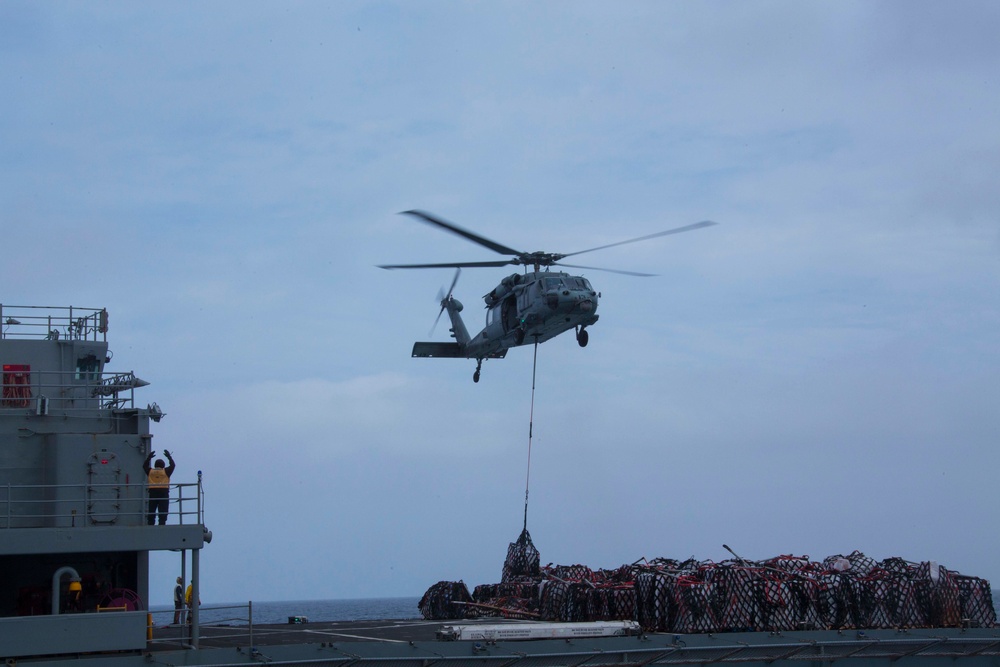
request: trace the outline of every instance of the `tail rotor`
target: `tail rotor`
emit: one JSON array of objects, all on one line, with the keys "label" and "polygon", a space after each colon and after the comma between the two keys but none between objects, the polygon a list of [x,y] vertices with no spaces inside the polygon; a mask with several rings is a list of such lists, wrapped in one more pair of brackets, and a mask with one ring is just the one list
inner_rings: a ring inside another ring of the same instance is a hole
[{"label": "tail rotor", "polygon": [[461,272],[461,268],[457,268],[451,284],[446,293],[443,289],[439,290],[437,297],[441,307],[433,325],[431,331],[432,335],[439,321],[441,316],[446,309],[446,304],[452,297],[452,293],[456,285]]}]

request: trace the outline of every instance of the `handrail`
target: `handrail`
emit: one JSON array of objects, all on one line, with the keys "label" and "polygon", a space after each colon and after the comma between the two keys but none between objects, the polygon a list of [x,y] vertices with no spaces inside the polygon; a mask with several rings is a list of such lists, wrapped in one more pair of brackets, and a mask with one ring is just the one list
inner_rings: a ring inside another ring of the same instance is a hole
[{"label": "handrail", "polygon": [[[135,375],[132,371],[115,372],[80,369],[69,371],[57,371],[29,369],[19,370],[5,367],[3,375],[3,396],[0,400],[0,410],[22,409],[33,415],[47,415],[59,411],[69,413],[75,411],[101,409],[129,409],[135,407],[134,390],[149,384]],[[162,415],[154,414],[154,419]]]},{"label": "handrail", "polygon": [[[146,523],[148,507],[145,482],[128,484],[106,483],[53,485],[9,484],[0,487],[0,529],[19,528],[83,528],[102,525],[142,525]],[[203,488],[200,480],[194,483],[171,483],[167,517],[180,525],[203,524]]]},{"label": "handrail", "polygon": [[[253,646],[254,629],[253,610],[253,602],[247,604],[229,605],[199,605],[199,639],[223,640],[236,638],[241,639],[246,638],[248,645]],[[158,624],[167,627],[180,628],[179,635],[150,640],[150,644],[165,646],[181,643],[185,644],[191,641],[190,626],[186,624],[187,616],[191,611],[186,607],[180,610],[181,624],[175,625],[171,622]],[[166,618],[172,621],[175,609],[162,609],[148,612],[153,619]],[[230,614],[219,614],[230,611],[234,612]],[[244,613],[240,614],[241,609]]]},{"label": "handrail", "polygon": [[106,309],[45,306],[21,306],[0,304],[0,338],[55,340],[59,339],[105,341],[108,328],[108,314]]}]

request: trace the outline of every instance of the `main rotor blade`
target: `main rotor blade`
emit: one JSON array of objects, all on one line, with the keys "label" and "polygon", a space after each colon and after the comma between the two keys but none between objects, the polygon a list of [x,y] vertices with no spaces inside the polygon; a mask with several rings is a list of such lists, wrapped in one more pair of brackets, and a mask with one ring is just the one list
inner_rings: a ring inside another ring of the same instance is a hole
[{"label": "main rotor blade", "polygon": [[476,267],[499,267],[516,263],[511,260],[494,260],[496,261],[472,262],[444,263],[426,264],[388,265],[378,265],[378,268],[389,269],[404,269],[427,268],[453,268]]},{"label": "main rotor blade", "polygon": [[596,270],[621,274],[640,277],[654,277],[659,274],[653,274],[629,271],[596,267],[565,264],[558,262],[555,266],[583,269]]},{"label": "main rotor blade", "polygon": [[518,255],[522,255],[523,253],[488,239],[435,216],[429,213],[418,210],[408,210],[400,213],[413,216],[426,222],[451,232],[501,254]]},{"label": "main rotor blade", "polygon": [[715,225],[718,224],[712,221],[702,221],[697,223],[668,230],[644,236],[614,243],[571,253],[560,256],[567,257],[626,244],[647,240],[663,236],[681,233]]}]

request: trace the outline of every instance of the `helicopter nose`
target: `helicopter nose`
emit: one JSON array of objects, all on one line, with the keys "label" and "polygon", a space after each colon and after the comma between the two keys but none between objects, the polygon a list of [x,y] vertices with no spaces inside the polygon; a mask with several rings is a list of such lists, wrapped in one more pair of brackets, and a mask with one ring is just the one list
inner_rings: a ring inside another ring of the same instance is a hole
[{"label": "helicopter nose", "polygon": [[587,313],[592,312],[594,308],[593,302],[589,300],[579,302],[579,308],[582,312]]}]

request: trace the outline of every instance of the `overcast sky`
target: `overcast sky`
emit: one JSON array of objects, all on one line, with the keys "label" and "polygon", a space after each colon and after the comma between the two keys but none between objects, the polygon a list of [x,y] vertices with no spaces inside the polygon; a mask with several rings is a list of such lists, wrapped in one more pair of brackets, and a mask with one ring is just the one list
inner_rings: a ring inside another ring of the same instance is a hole
[{"label": "overcast sky", "polygon": [[[593,253],[578,263],[657,274],[649,279],[585,271],[602,297],[587,349],[566,334],[539,347],[527,525],[544,562],[612,568],[645,557],[727,559],[724,542],[745,558],[850,553],[936,561],[959,572],[997,580],[998,380],[1000,376],[1000,6],[993,2],[837,2],[431,2],[1,3],[0,8],[0,270],[3,304],[108,308],[113,371],[133,370],[150,384],[137,396],[168,413],[155,427],[154,448],[175,453],[179,483],[204,473],[206,520],[216,539],[202,551],[202,602],[418,596],[439,579],[494,584],[523,520],[532,378],[530,346],[484,364],[481,383],[472,384],[473,361],[410,359],[414,340],[448,340],[444,323],[429,335],[450,270],[384,271],[377,264],[494,260],[502,256],[396,213],[423,208],[513,248],[567,253],[708,219],[715,227]],[[473,332],[484,323],[481,297],[515,268],[465,270],[455,290]],[[168,603],[180,558],[171,552],[153,558],[152,603]]]}]

